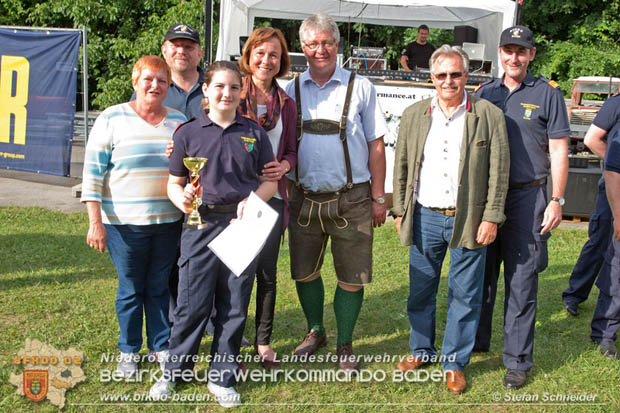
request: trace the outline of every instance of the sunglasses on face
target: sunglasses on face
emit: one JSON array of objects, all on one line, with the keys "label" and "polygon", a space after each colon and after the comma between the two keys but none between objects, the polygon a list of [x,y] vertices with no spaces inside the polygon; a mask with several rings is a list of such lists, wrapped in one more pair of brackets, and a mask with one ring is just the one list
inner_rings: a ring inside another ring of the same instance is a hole
[{"label": "sunglasses on face", "polygon": [[457,79],[461,78],[464,74],[463,72],[452,72],[450,73],[437,73],[432,75],[436,78],[436,79],[441,81],[446,80],[449,75],[452,79]]}]

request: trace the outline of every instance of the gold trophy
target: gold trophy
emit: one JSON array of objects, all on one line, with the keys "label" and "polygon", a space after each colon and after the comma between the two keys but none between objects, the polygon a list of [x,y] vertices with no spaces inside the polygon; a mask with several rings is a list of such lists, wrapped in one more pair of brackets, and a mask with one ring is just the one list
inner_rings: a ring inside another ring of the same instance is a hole
[{"label": "gold trophy", "polygon": [[198,208],[202,202],[198,195],[200,186],[200,177],[199,172],[206,164],[209,158],[195,157],[185,157],[183,160],[185,167],[192,172],[190,179],[191,184],[196,189],[194,199],[192,202],[192,211],[183,227],[197,230],[206,228],[208,224],[202,223]]}]

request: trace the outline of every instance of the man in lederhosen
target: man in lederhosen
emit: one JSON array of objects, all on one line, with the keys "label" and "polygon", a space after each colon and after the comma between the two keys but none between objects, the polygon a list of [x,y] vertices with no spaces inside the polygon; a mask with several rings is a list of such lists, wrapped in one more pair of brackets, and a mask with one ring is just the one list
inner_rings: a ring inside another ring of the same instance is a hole
[{"label": "man in lederhosen", "polygon": [[338,283],[334,299],[334,307],[337,323],[337,340],[338,368],[350,372],[359,371],[359,363],[353,355],[352,335],[363,301],[363,287],[372,281],[372,247],[373,227],[385,223],[386,209],[384,194],[385,156],[383,137],[387,131],[387,126],[373,86],[368,80],[350,73],[337,65],[337,51],[340,37],[338,27],[330,16],[319,14],[305,19],[300,28],[300,40],[310,68],[287,86],[286,92],[298,103],[298,166],[292,178],[296,180],[290,200],[291,216],[289,227],[291,272],[308,325],[308,332],[303,341],[294,351],[297,356],[312,354],[327,342],[323,321],[324,289],[320,271],[328,241],[331,237],[331,246]]}]

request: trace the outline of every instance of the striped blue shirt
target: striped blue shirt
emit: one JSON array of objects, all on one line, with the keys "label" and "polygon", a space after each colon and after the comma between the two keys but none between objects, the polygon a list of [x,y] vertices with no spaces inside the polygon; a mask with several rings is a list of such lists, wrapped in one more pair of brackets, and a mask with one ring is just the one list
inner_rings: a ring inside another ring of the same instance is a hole
[{"label": "striped blue shirt", "polygon": [[100,114],[93,127],[86,149],[84,164],[81,202],[94,201],[101,203],[103,223],[117,225],[147,225],[174,222],[180,219],[182,213],[168,200],[167,193],[168,167],[169,162],[165,155],[166,144],[170,140],[177,126],[186,121],[185,114],[167,107],[167,116],[157,125],[151,125],[139,116],[126,102],[108,108]]}]

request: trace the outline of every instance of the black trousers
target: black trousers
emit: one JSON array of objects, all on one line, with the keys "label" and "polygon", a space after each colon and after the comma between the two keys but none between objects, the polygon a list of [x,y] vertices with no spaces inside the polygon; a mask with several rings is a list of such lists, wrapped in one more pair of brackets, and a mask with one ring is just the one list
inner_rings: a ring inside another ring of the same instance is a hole
[{"label": "black trousers", "polygon": [[256,301],[256,343],[260,345],[266,345],[270,343],[270,339],[273,327],[274,313],[276,300],[277,266],[281,240],[284,202],[276,198],[272,198],[268,203],[279,215],[278,220],[274,226],[267,240],[263,249],[258,257],[258,263],[256,271],[257,290]]},{"label": "black trousers", "polygon": [[591,324],[591,339],[596,342],[600,342],[603,339],[608,339],[615,340],[617,331],[620,326],[620,243],[613,237],[605,256],[605,261],[598,278],[596,284],[600,291],[596,307]]},{"label": "black trousers", "polygon": [[214,335],[210,353],[209,381],[224,387],[231,387],[237,383],[233,373],[238,368],[237,359],[244,329],[255,273],[256,259],[238,278],[223,264],[207,246],[209,242],[222,232],[236,214],[232,213],[226,214],[212,213],[202,219],[208,223],[208,228],[201,230],[184,229],[181,238],[181,256],[179,260],[179,277],[177,303],[174,314],[174,322],[171,332],[169,346],[170,357],[165,367],[166,371],[174,381],[184,381],[183,373],[191,376],[195,362],[192,356],[197,355],[206,325],[214,307],[218,312],[214,319]]},{"label": "black trousers", "polygon": [[569,287],[563,292],[562,296],[565,303],[579,303],[583,302],[587,299],[602,266],[604,261],[604,257],[609,245],[612,233],[613,219],[611,211],[605,191],[604,179],[599,182],[597,198],[596,199],[595,210],[591,213],[588,228],[588,233],[589,239],[584,245],[569,279]]},{"label": "black trousers", "polygon": [[538,282],[538,274],[546,268],[548,263],[547,242],[550,234],[540,235],[540,228],[547,202],[546,186],[536,186],[509,190],[506,200],[505,212],[507,219],[503,226],[498,231],[497,240],[487,247],[487,251],[483,299],[483,304],[474,349],[481,350],[489,350],[492,332],[492,320],[501,262],[504,263],[505,296],[504,301],[504,344],[503,359],[505,367],[526,371],[530,369],[533,363],[533,352]]}]

